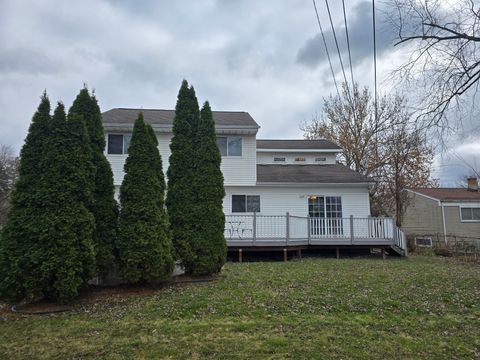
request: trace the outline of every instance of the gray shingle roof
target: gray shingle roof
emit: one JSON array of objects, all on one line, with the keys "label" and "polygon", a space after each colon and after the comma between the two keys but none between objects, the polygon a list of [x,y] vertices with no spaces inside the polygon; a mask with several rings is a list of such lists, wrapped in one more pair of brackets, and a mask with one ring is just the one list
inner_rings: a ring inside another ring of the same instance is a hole
[{"label": "gray shingle roof", "polygon": [[[104,123],[113,124],[133,124],[137,117],[139,112],[143,112],[144,118],[147,123],[154,125],[172,125],[175,114],[175,110],[147,109],[115,108],[102,113]],[[213,118],[216,125],[225,126],[242,126],[258,128],[260,127],[258,125],[248,112],[224,111],[213,111]]]},{"label": "gray shingle roof", "polygon": [[260,183],[367,183],[372,180],[365,176],[352,170],[341,164],[332,164],[330,165],[257,165],[257,182]]},{"label": "gray shingle roof", "polygon": [[341,150],[341,148],[336,144],[328,140],[323,139],[311,140],[305,140],[301,139],[299,140],[257,140],[257,149],[336,149]]}]

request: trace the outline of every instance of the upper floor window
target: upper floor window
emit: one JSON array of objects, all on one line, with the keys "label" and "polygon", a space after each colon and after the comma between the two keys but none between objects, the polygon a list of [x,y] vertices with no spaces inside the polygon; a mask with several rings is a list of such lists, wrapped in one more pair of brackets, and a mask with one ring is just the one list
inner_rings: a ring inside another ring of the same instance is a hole
[{"label": "upper floor window", "polygon": [[306,158],[304,157],[296,157],[295,160],[297,162],[305,162],[306,160]]},{"label": "upper floor window", "polygon": [[285,162],[286,160],[286,158],[284,157],[274,157],[274,162]]},{"label": "upper floor window", "polygon": [[480,207],[478,208],[469,208],[463,207],[460,209],[461,221],[465,221],[480,222]]},{"label": "upper floor window", "polygon": [[216,140],[221,153],[221,156],[242,156],[242,137],[217,137]]},{"label": "upper floor window", "polygon": [[326,161],[326,158],[324,157],[319,157],[315,158],[315,161],[317,162],[321,162]]},{"label": "upper floor window", "polygon": [[128,154],[128,149],[131,139],[131,134],[108,134],[108,138],[107,153],[110,154]]}]

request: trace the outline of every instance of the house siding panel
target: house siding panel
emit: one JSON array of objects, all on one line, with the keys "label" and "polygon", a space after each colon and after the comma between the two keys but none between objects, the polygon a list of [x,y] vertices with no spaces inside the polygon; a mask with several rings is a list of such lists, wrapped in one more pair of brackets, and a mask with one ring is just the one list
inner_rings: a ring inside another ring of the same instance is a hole
[{"label": "house siding panel", "polygon": [[226,196],[224,199],[224,214],[231,214],[231,195],[260,195],[260,203],[261,209],[260,214],[271,215],[284,215],[288,211],[291,215],[300,216],[308,216],[308,196],[313,195],[342,196],[342,217],[347,217],[351,216],[364,218],[370,216],[370,206],[367,186],[334,188],[334,186],[312,187],[234,187],[226,186]]},{"label": "house siding panel", "polygon": [[432,235],[436,234],[443,233],[443,223],[441,211],[441,208],[436,200],[430,199],[414,193],[408,192],[407,199],[407,207],[403,218],[402,229],[405,230],[406,234],[412,236]]},{"label": "house siding panel", "polygon": [[251,135],[247,136],[243,136],[242,151],[242,157],[222,157],[221,169],[224,176],[224,182],[225,186],[247,186],[256,184],[256,140],[255,135]]},{"label": "house siding panel", "polygon": [[[224,176],[224,182],[226,186],[231,185],[255,185],[256,181],[256,160],[255,135],[243,136],[242,153],[242,157],[222,157],[221,169]],[[124,165],[127,155],[115,155],[105,154],[111,165],[114,177],[114,185],[121,185],[124,175]],[[162,158],[164,175],[168,169],[169,159],[171,154],[170,147],[170,142],[172,137],[172,133],[161,133],[156,135],[159,143],[158,148]]]},{"label": "house siding panel", "polygon": [[[456,236],[471,237],[478,239],[480,239],[480,222],[461,222],[460,217],[460,210],[459,206],[445,206],[445,214],[447,234]],[[471,207],[478,207],[478,204],[476,204]]]}]

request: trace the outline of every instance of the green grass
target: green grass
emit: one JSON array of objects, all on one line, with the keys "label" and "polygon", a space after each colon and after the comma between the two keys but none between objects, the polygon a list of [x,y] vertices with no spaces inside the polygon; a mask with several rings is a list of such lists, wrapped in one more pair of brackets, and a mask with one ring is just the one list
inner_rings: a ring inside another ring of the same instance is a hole
[{"label": "green grass", "polygon": [[173,358],[177,359],[232,358],[363,358],[367,359],[402,358],[480,358],[480,267],[442,258],[413,257],[408,259],[306,259],[300,262],[227,263],[221,280],[211,283],[166,288],[153,295],[111,299],[79,308],[76,312],[56,315],[14,318],[9,314],[0,325],[0,359],[27,358]]}]

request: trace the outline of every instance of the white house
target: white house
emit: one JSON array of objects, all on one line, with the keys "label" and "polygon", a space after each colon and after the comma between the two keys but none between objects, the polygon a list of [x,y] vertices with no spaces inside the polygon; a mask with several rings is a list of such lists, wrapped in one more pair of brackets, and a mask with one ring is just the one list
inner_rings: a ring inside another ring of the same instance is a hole
[{"label": "white house", "polygon": [[[257,140],[256,135],[260,127],[248,112],[213,111],[217,140],[222,156],[221,169],[223,173],[226,193],[224,201],[224,211],[226,215],[226,236],[229,246],[293,244],[297,246],[304,245],[395,245],[396,230],[392,219],[374,219],[370,217],[369,190],[372,181],[335,161],[342,148],[327,140]],[[175,112],[170,110],[114,108],[103,113],[103,123],[107,140],[106,155],[112,166],[117,194],[124,175],[123,168],[134,122],[141,110],[146,122],[151,124],[157,135],[165,173],[168,167],[170,152],[169,146],[172,135],[172,124]]]}]

